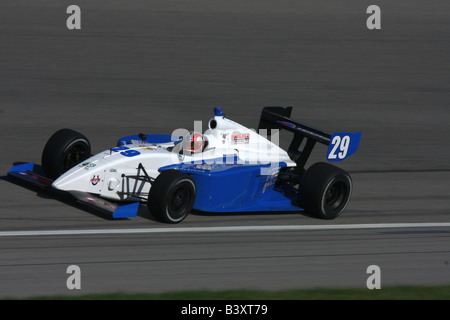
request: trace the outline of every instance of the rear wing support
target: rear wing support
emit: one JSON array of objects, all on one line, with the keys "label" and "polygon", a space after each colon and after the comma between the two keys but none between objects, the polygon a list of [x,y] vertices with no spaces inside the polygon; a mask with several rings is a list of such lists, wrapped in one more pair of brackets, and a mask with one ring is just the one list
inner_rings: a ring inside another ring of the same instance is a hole
[{"label": "rear wing support", "polygon": [[[283,129],[293,133],[294,135],[287,152],[289,156],[297,165],[297,171],[303,171],[306,163],[317,141],[318,142],[326,145],[330,144],[331,135],[327,133],[309,126],[305,124],[297,122],[291,119],[292,107],[269,106],[263,108],[258,127],[258,131],[262,129],[267,129],[267,133],[270,138],[270,129]],[[303,148],[300,149],[304,138],[306,141]]]}]

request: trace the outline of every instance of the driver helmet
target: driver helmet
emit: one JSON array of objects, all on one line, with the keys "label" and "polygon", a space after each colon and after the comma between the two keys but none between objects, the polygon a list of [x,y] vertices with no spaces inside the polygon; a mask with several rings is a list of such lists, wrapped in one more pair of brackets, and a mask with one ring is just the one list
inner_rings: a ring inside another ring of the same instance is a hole
[{"label": "driver helmet", "polygon": [[197,132],[191,132],[183,138],[182,147],[183,145],[183,150],[195,153],[198,152],[202,152],[205,146],[205,139],[202,134],[201,134]]}]

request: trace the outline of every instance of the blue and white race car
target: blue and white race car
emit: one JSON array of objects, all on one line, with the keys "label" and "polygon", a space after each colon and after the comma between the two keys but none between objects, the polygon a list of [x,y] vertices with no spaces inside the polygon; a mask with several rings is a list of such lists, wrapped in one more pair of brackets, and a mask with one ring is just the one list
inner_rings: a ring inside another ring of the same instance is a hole
[{"label": "blue and white race car", "polygon": [[[306,211],[320,218],[333,219],[340,215],[348,203],[352,192],[352,180],[347,172],[329,163],[319,162],[305,170],[305,165],[316,142],[329,145],[328,161],[340,161],[355,152],[361,135],[342,133],[331,135],[290,119],[292,107],[264,107],[257,130],[252,130],[225,117],[222,109],[214,108],[214,116],[208,121],[208,128],[204,133],[178,129],[169,135],[153,134],[140,134],[120,138],[116,146],[92,156],[90,141],[82,134],[70,129],[58,130],[48,141],[42,153],[42,167],[44,174],[36,172],[34,162],[13,166],[7,175],[53,192],[69,194],[77,201],[111,214],[115,218],[136,217],[140,203],[146,203],[151,215],[164,222],[177,223],[185,219],[192,209],[201,211],[216,212]],[[294,134],[287,152],[278,146],[279,130],[286,130]]]}]

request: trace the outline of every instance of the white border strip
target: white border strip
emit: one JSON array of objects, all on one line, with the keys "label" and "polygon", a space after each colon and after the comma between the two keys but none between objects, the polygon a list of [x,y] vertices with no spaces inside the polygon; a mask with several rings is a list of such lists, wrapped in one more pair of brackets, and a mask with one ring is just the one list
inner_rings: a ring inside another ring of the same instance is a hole
[{"label": "white border strip", "polygon": [[288,226],[284,225],[276,226],[236,226],[214,227],[184,227],[162,228],[141,228],[119,229],[64,230],[41,230],[19,231],[0,231],[0,237],[31,236],[77,235],[91,235],[114,234],[135,234],[174,233],[188,233],[211,232],[238,232],[261,231],[301,231],[316,230],[371,229],[400,228],[423,228],[446,227],[450,227],[450,223],[382,223],[378,224],[348,224],[326,225],[300,225]]}]

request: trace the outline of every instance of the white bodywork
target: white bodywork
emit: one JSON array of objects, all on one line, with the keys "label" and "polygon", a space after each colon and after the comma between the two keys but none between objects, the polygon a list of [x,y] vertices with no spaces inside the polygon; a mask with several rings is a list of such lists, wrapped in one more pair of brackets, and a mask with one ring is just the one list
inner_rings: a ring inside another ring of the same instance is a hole
[{"label": "white bodywork", "polygon": [[[287,153],[272,142],[254,131],[221,116],[215,116],[209,122],[209,128],[203,134],[208,143],[202,153],[190,154],[186,152],[180,152],[182,143],[173,142],[154,144],[137,141],[126,145],[126,152],[135,152],[136,156],[125,156],[116,148],[106,150],[95,155],[69,170],[53,182],[52,186],[57,189],[68,191],[74,190],[92,193],[107,199],[118,200],[141,201],[147,198],[151,185],[148,181],[136,177],[145,177],[143,170],[138,167],[141,163],[150,178],[156,178],[159,174],[158,169],[165,166],[183,163],[211,163],[225,160],[227,164],[230,158],[238,157],[238,163],[255,164],[262,164],[284,162],[290,167],[296,165],[289,157]],[[173,133],[181,132],[177,130]]]}]

